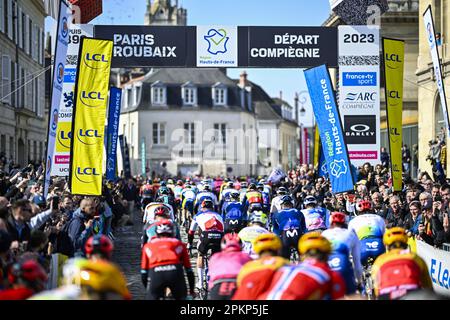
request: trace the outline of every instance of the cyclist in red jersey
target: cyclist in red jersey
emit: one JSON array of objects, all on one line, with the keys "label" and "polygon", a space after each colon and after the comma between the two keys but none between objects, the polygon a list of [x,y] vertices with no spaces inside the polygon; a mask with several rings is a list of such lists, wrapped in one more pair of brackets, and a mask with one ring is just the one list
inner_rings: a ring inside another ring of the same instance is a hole
[{"label": "cyclist in red jersey", "polygon": [[141,273],[143,285],[147,288],[147,300],[154,300],[162,299],[165,294],[165,289],[169,288],[174,299],[178,300],[182,300],[186,299],[187,291],[183,268],[185,268],[188,279],[191,295],[195,296],[194,290],[195,278],[192,270],[188,252],[185,244],[174,237],[174,224],[169,220],[165,219],[158,222],[156,232],[157,236],[144,245],[142,249],[141,268]]},{"label": "cyclist in red jersey", "polygon": [[318,232],[313,232],[303,235],[299,242],[299,251],[302,257],[303,261],[298,265],[285,266],[277,270],[268,289],[261,295],[257,298],[264,300],[320,300],[337,299],[341,298],[345,295],[346,289],[344,280],[338,273],[331,270],[327,262],[328,256],[331,252],[331,245],[329,241]]},{"label": "cyclist in red jersey", "polygon": [[38,262],[33,259],[29,259],[13,265],[9,271],[8,277],[9,281],[12,285],[13,288],[0,292],[0,300],[26,300],[35,294],[44,290],[46,282],[48,278],[45,271]]}]

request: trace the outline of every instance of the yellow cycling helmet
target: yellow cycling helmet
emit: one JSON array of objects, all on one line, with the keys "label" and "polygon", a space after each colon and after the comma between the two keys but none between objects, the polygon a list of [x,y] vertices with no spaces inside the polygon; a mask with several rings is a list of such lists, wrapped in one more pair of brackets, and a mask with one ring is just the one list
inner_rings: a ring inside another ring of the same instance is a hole
[{"label": "yellow cycling helmet", "polygon": [[384,234],[383,239],[383,241],[386,246],[389,246],[396,242],[401,242],[399,243],[407,244],[408,242],[408,237],[404,228],[398,227],[392,227],[394,228],[387,229]]},{"label": "yellow cycling helmet", "polygon": [[320,232],[311,232],[302,236],[299,241],[299,251],[301,255],[303,255],[312,250],[318,251],[327,254],[331,253],[331,244],[326,238],[322,236]]},{"label": "yellow cycling helmet", "polygon": [[77,258],[71,260],[64,268],[64,281],[66,285],[71,284],[79,286],[86,286],[91,288],[95,291],[101,293],[112,292],[120,295],[127,300],[131,299],[131,296],[128,290],[126,280],[122,273],[116,265],[106,260],[100,260],[94,261],[81,258]]},{"label": "yellow cycling helmet", "polygon": [[266,234],[262,234],[257,237],[253,240],[253,249],[255,253],[259,255],[262,252],[268,250],[277,251],[281,249],[282,245],[281,241],[278,236],[272,233],[268,233]]}]

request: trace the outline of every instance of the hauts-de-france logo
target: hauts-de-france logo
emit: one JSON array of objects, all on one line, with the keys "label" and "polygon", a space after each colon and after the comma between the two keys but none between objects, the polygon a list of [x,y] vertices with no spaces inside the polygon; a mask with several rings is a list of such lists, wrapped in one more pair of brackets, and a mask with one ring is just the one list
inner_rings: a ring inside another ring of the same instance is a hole
[{"label": "hauts-de-france logo", "polygon": [[51,127],[54,132],[57,128],[58,124],[59,114],[57,109],[54,109],[52,116],[52,123]]},{"label": "hauts-de-france logo", "polygon": [[58,66],[57,73],[57,80],[59,84],[62,84],[64,79],[64,66],[61,62]]},{"label": "hauts-de-france logo", "polygon": [[51,158],[52,157],[48,156],[47,163],[47,174],[50,174],[51,170],[52,160],[51,162]]},{"label": "hauts-de-france logo", "polygon": [[62,20],[62,24],[63,26],[61,32],[62,37],[65,38],[68,36],[69,32],[68,22],[66,17],[65,16]]},{"label": "hauts-de-france logo", "polygon": [[333,160],[335,161],[331,162],[329,166],[330,170],[330,174],[337,178],[339,178],[341,175],[346,174],[348,169],[346,165],[344,160]]},{"label": "hauts-de-france logo", "polygon": [[217,29],[211,28],[204,37],[205,41],[207,41],[208,45],[208,49],[207,50],[209,53],[214,55],[226,53],[228,49],[227,48],[227,44],[230,38],[227,35],[227,34],[226,30],[222,29]]}]

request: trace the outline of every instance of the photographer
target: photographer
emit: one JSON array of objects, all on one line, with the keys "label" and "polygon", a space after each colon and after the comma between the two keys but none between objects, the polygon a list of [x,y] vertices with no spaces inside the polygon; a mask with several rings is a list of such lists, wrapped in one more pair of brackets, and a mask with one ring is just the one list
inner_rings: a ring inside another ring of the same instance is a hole
[{"label": "photographer", "polygon": [[422,205],[422,220],[418,228],[419,232],[419,239],[423,241],[432,246],[439,246],[443,243],[444,237],[444,228],[442,224],[439,219],[438,212],[440,209],[441,203],[437,202],[433,204],[431,202],[427,202],[425,206]]}]

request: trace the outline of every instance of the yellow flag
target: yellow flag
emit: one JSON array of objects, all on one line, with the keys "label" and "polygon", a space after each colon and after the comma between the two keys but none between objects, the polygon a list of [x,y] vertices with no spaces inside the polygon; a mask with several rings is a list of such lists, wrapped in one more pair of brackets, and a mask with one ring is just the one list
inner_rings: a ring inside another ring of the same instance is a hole
[{"label": "yellow flag", "polygon": [[401,150],[402,146],[402,121],[403,99],[403,84],[404,62],[404,41],[398,40],[383,38],[383,50],[385,77],[385,92],[387,116],[390,150],[391,167],[394,191],[402,191],[402,154]]},{"label": "yellow flag", "polygon": [[320,136],[317,124],[315,126],[314,133],[315,131],[314,146],[314,166],[317,167],[320,165]]},{"label": "yellow flag", "polygon": [[90,38],[83,38],[81,44],[81,52],[78,67],[78,75],[75,92],[75,100],[72,129],[72,148],[70,172],[70,182],[72,194],[97,196],[102,194],[102,170],[104,143],[104,135],[108,93],[113,45],[112,41],[94,39]]}]

